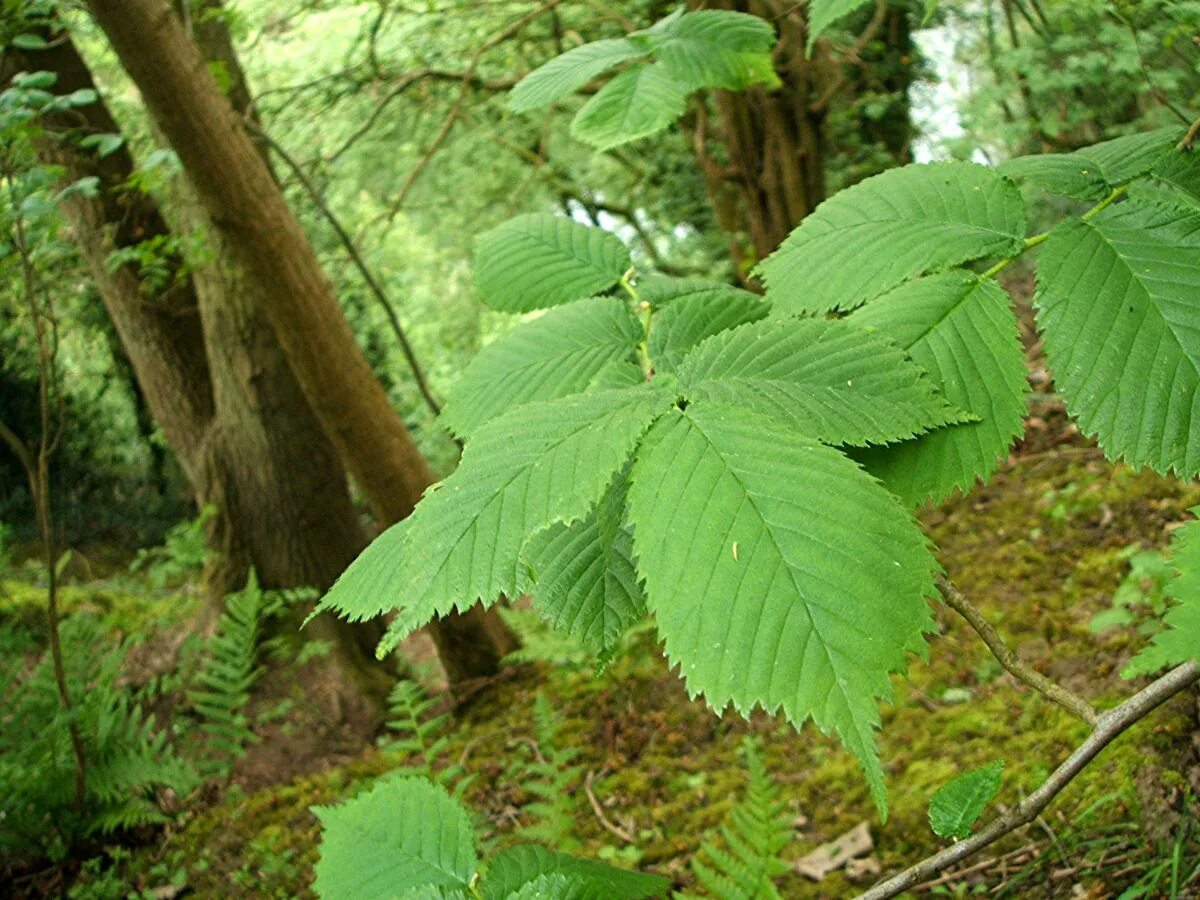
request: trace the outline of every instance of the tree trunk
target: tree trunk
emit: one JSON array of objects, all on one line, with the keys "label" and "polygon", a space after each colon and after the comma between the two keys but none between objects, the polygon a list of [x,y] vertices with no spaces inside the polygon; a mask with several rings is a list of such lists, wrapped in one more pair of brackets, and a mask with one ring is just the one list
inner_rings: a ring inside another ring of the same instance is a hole
[{"label": "tree trunk", "polygon": [[[305,399],[381,522],[392,523],[407,516],[435,477],[372,372],[353,335],[312,248],[236,112],[219,89],[202,55],[165,0],[88,0],[90,8],[143,97],[154,121],[178,154],[200,200],[247,283],[259,296],[262,312],[271,325]],[[463,616],[446,617],[432,632],[449,676],[460,680],[491,675],[514,642],[494,613],[475,610]]]},{"label": "tree trunk", "polygon": [[[128,184],[134,171],[132,158],[124,146],[103,158],[78,148],[77,138],[89,133],[119,133],[119,127],[100,101],[43,119],[47,134],[38,144],[43,161],[63,167],[68,181],[97,177],[100,189],[95,198],[74,194],[64,209],[144,395],[201,504],[217,508],[208,536],[213,555],[207,576],[209,596],[214,602],[244,585],[249,566],[256,567],[263,587],[328,587],[368,541],[351,503],[340,461],[311,414],[268,327],[233,299],[241,295],[210,278],[208,291],[199,289],[204,280],[184,271],[182,258],[168,251],[165,261],[172,275],[158,291],[147,285],[131,262],[114,269],[107,262],[114,251],[171,234],[153,198]],[[322,688],[332,705],[372,730],[383,710],[390,680],[370,654],[379,630],[330,621],[314,628],[336,648]],[[89,72],[69,39],[47,33],[49,49],[6,58],[6,67],[55,71],[59,92],[95,89]],[[215,617],[216,605],[209,603],[209,618]]]}]

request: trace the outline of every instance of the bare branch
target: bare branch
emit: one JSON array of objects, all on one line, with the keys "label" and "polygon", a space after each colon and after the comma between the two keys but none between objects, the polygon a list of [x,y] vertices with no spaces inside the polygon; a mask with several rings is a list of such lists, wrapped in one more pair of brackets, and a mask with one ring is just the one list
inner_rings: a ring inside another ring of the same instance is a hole
[{"label": "bare branch", "polygon": [[859,900],[885,900],[937,875],[941,871],[977,852],[1017,829],[1034,821],[1062,790],[1116,738],[1170,698],[1200,680],[1200,665],[1193,661],[1180,665],[1116,707],[1100,715],[1090,735],[1038,788],[1020,803],[992,821],[986,828],[969,838],[948,847],[860,895]]},{"label": "bare branch", "polygon": [[1015,677],[1093,727],[1097,724],[1098,718],[1096,711],[1088,701],[1046,677],[1019,658],[1015,652],[1007,646],[994,627],[985,619],[980,611],[946,578],[938,576],[938,587],[946,604],[963,617],[978,634],[998,661]]}]

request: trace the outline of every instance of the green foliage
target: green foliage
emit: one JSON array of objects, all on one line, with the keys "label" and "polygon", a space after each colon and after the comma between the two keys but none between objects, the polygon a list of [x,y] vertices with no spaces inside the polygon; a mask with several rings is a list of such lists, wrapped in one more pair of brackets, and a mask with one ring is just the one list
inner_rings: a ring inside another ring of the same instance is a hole
[{"label": "green foliage", "polygon": [[987,256],[1012,256],[1021,251],[1025,226],[1024,203],[1014,185],[994,171],[978,165],[954,162],[901,167],[868,179],[826,201],[797,227],[774,253],[758,265],[758,272],[764,279],[774,315],[790,315],[852,309],[913,278]]},{"label": "green foliage", "polygon": [[[712,283],[607,272],[605,286],[577,284],[573,266],[539,269],[480,260],[504,276],[504,295],[567,305],[514,330],[470,378],[459,408],[477,408],[460,468],[422,501],[409,521],[382,536],[345,574],[321,604],[356,618],[396,608],[382,652],[435,615],[526,591],[545,618],[590,643],[604,658],[645,607],[692,695],[702,694],[715,709],[782,711],[797,727],[810,719],[856,753],[881,814],[886,815],[886,793],[874,735],[893,675],[924,650],[937,564],[910,508],[987,477],[1021,428],[1026,380],[1014,312],[994,277],[1017,256],[1044,243],[1037,304],[1050,362],[1070,408],[1110,455],[1192,476],[1200,470],[1200,426],[1192,414],[1200,373],[1196,346],[1200,216],[1183,201],[1127,200],[1138,180],[1045,234],[1025,237],[1026,207],[1012,180],[980,165],[948,163],[905,167],[863,182],[823,203],[760,267],[769,287],[765,303]],[[1159,192],[1192,183],[1197,159],[1156,136],[1100,148],[1105,179],[1143,178]],[[566,351],[557,330],[571,317],[620,323],[619,332],[590,327],[580,341],[601,348],[594,357]],[[533,387],[509,387],[502,366],[534,361]],[[619,295],[586,296],[618,280],[627,314],[618,312]],[[502,385],[495,398],[473,399],[488,381]],[[545,334],[550,352],[538,354],[534,338]],[[602,239],[578,237],[573,246],[599,246]],[[997,255],[991,268],[967,268]]]},{"label": "green foliage", "polygon": [[510,848],[497,855],[481,872],[467,811],[442,788],[420,778],[390,777],[380,782],[369,791],[337,807],[313,807],[323,829],[321,857],[316,867],[315,889],[320,897],[335,898],[447,897],[454,898],[482,897],[486,900],[515,900],[519,898],[607,898],[611,900],[638,900],[665,895],[666,879],[626,871],[532,846]]},{"label": "green foliage", "polygon": [[536,799],[522,807],[524,812],[533,822],[518,829],[516,835],[523,839],[566,850],[577,849],[578,843],[573,836],[576,806],[572,799],[577,796],[582,777],[582,769],[573,762],[580,752],[576,749],[563,746],[559,738],[560,717],[543,692],[538,691],[533,708],[535,744],[524,747],[524,754],[512,757],[509,770],[512,778]]},{"label": "green foliage", "polygon": [[[1132,659],[1122,674],[1128,677],[1152,673],[1162,668],[1192,660],[1200,660],[1200,525],[1194,520],[1175,532],[1172,539],[1173,554],[1170,561],[1174,575],[1167,584],[1166,593],[1174,602],[1163,618],[1164,629],[1153,636],[1151,643]],[[1193,515],[1200,514],[1199,507],[1192,510]]]},{"label": "green foliage", "polygon": [[684,11],[682,7],[654,25],[620,39],[606,39],[578,47],[555,58],[526,76],[514,89],[508,102],[512,111],[527,112],[554,104],[588,84],[592,79],[622,64],[630,64],[610,80],[581,108],[571,124],[572,135],[603,151],[663,130],[685,113],[688,96],[697,90],[716,88],[739,90],[755,84],[778,85],[770,52],[775,40],[773,27],[755,16],[723,10]]},{"label": "green foliage", "polygon": [[[110,645],[96,620],[77,614],[61,624],[66,683],[74,708],[65,712],[59,698],[49,652],[28,672],[20,656],[6,658],[0,665],[0,794],[5,799],[0,822],[0,854],[45,856],[60,861],[80,839],[168,820],[156,802],[156,790],[167,787],[181,796],[190,793],[198,781],[195,771],[167,745],[167,738],[121,682],[121,664],[131,645]],[[87,764],[86,792],[82,807],[76,808],[74,762],[68,725],[75,722],[83,739]]]},{"label": "green foliage", "polygon": [[700,885],[712,895],[727,900],[777,900],[781,896],[774,886],[774,880],[790,868],[781,858],[781,851],[793,840],[793,830],[786,802],[781,799],[779,789],[764,766],[757,742],[748,736],[742,744],[749,775],[746,796],[733,805],[719,829],[720,840],[716,835],[707,835],[701,844],[700,853],[691,864]]},{"label": "green foliage", "polygon": [[225,609],[218,621],[216,634],[207,643],[208,652],[196,677],[194,687],[187,692],[188,699],[202,720],[201,730],[209,737],[206,748],[207,766],[211,775],[226,775],[235,761],[244,754],[246,745],[258,741],[245,714],[252,687],[263,672],[257,662],[261,622],[265,615],[265,597],[259,586],[256,573],[251,568],[245,589],[225,597]]},{"label": "green foliage", "polygon": [[[1110,628],[1130,625],[1137,621],[1139,611],[1145,611],[1156,617],[1161,617],[1167,606],[1166,593],[1168,584],[1177,573],[1169,561],[1160,552],[1139,552],[1137,546],[1125,548],[1119,556],[1129,561],[1129,571],[1122,579],[1113,593],[1110,608],[1099,613],[1092,618],[1089,624],[1091,631],[1099,633]],[[1152,634],[1159,630],[1159,624],[1153,620],[1140,623],[1138,633]]]},{"label": "green foliage", "polygon": [[529,213],[511,220],[480,236],[476,242],[476,281],[480,297],[492,308],[508,312],[522,312],[549,307],[609,288],[620,279],[630,264],[628,252],[622,243],[610,234],[583,226],[561,217]]},{"label": "green foliage", "polygon": [[390,734],[379,741],[380,748],[416,761],[407,765],[402,771],[427,778],[459,796],[471,782],[457,763],[442,767],[437,766],[438,760],[450,741],[446,729],[450,714],[430,715],[438,701],[427,696],[418,683],[411,680],[399,680],[389,694],[387,728]]},{"label": "green foliage", "polygon": [[1084,200],[1101,200],[1113,190],[1150,171],[1167,153],[1179,139],[1178,129],[1172,127],[1113,139],[1067,154],[1046,153],[1012,159],[1000,165],[997,170],[1014,179],[1029,179],[1053,194]]},{"label": "green foliage", "polygon": [[199,575],[208,557],[208,549],[205,533],[206,526],[218,514],[215,507],[207,506],[193,519],[177,523],[167,530],[161,545],[150,548],[140,548],[130,566],[130,572],[143,573],[153,587],[160,590],[172,585],[176,585]]},{"label": "green foliage", "polygon": [[1051,231],[1038,271],[1038,323],[1045,336],[1047,358],[1070,411],[1086,434],[1095,435],[1110,456],[1123,458],[1132,464],[1187,477],[1200,473],[1200,423],[1194,420],[1200,388],[1200,333],[1194,325],[1200,309],[1200,227],[1194,213],[1130,201],[1086,220],[1068,220]]},{"label": "green foliage", "polygon": [[1004,761],[998,760],[988,765],[959,775],[944,784],[933,797],[929,806],[929,821],[934,832],[941,837],[959,839],[969,837],[975,823],[999,792],[1001,786]]}]

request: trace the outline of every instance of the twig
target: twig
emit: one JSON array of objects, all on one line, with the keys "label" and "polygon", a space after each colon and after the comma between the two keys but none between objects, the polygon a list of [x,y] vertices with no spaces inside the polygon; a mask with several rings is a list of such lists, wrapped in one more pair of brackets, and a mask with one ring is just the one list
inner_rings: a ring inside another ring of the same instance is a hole
[{"label": "twig", "polygon": [[615,824],[608,819],[594,793],[593,786],[595,775],[594,770],[589,770],[586,775],[584,785],[585,794],[598,821],[605,829],[627,843],[634,844],[637,840],[628,831]]},{"label": "twig", "polygon": [[948,884],[996,865],[1017,859],[1036,850],[1036,845],[1032,843],[997,857],[990,857],[967,867],[943,874],[935,879],[913,886],[914,891],[924,891],[944,884]]},{"label": "twig", "polygon": [[1005,644],[995,628],[986,620],[978,609],[946,578],[939,576],[937,580],[938,588],[946,604],[962,616],[978,634],[998,661],[1014,676],[1090,725],[1095,726],[1098,720],[1097,712],[1086,700],[1043,675],[1019,658],[1015,652]]},{"label": "twig", "polygon": [[497,45],[513,36],[530,22],[556,6],[561,0],[548,0],[536,9],[522,16],[488,39],[473,54],[461,79],[458,97],[426,151],[408,175],[397,196],[390,206],[385,217],[386,221],[391,222],[400,211],[416,181],[426,168],[449,134],[460,115],[477,67],[483,55]]},{"label": "twig", "polygon": [[333,228],[344,248],[366,284],[384,311],[424,401],[435,417],[440,414],[441,408],[433,394],[411,344],[400,322],[394,306],[362,257],[352,239],[339,220],[326,203],[322,195],[295,159],[276,141],[253,122],[248,120],[247,127],[288,165],[321,213]]},{"label": "twig", "polygon": [[860,896],[859,900],[883,900],[893,897],[990,845],[1000,838],[1033,821],[1074,778],[1109,744],[1129,728],[1179,692],[1200,681],[1200,665],[1193,661],[1178,666],[1118,706],[1100,715],[1090,735],[1039,787],[1020,803],[994,820],[984,829],[971,837],[950,846],[872,888]]},{"label": "twig", "polygon": [[1189,127],[1184,137],[1177,146],[1177,149],[1181,151],[1191,151],[1198,135],[1200,135],[1200,118],[1197,118]]}]

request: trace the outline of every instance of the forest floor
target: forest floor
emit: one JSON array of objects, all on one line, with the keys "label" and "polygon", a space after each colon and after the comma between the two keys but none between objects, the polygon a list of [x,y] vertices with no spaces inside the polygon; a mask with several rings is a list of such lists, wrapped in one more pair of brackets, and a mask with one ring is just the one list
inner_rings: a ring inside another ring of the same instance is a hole
[{"label": "forest floor", "polygon": [[[472,776],[464,796],[475,811],[484,848],[503,847],[520,828],[536,825],[538,761],[558,765],[566,787],[557,799],[559,821],[542,822],[562,848],[669,876],[678,890],[695,885],[690,863],[704,837],[743,794],[747,775],[740,749],[745,734],[758,735],[765,760],[793,815],[794,840],[784,854],[793,864],[826,843],[865,827],[870,839],[856,859],[815,882],[794,868],[777,882],[783,897],[848,897],[881,876],[915,862],[941,846],[925,818],[929,798],[950,776],[1002,759],[1008,762],[996,807],[1010,806],[1038,785],[1084,736],[1085,727],[1005,673],[962,620],[940,607],[927,661],[915,660],[884,711],[880,745],[892,809],[885,825],[875,813],[857,763],[833,739],[765,715],[719,717],[699,700],[690,700],[678,675],[669,670],[649,629],[635,630],[621,655],[599,676],[586,656],[518,616],[526,631],[528,651],[438,731],[446,740],[434,769],[457,765]],[[1103,706],[1135,689],[1118,674],[1141,640],[1133,626],[1094,633],[1092,619],[1110,608],[1114,590],[1154,591],[1130,566],[1133,553],[1161,547],[1200,499],[1200,487],[1110,464],[1072,429],[1053,402],[1037,404],[1025,439],[986,487],[920,514],[947,574],[1033,666]],[[261,738],[236,765],[230,784],[190,804],[166,830],[142,834],[137,846],[103,848],[118,864],[71,896],[205,896],[308,897],[320,828],[310,808],[354,796],[382,774],[416,764],[412,757],[378,748],[318,713],[300,680],[284,672],[264,680],[254,707]],[[1110,897],[1140,880],[1155,887],[1135,896],[1163,896],[1167,869],[1191,873],[1200,859],[1193,798],[1200,796],[1200,705],[1195,691],[1170,703],[1117,741],[1073,784],[1037,823],[924,889],[933,895],[962,896],[986,888],[997,896]],[[540,692],[553,710],[553,738],[538,729],[532,709]],[[178,619],[166,602],[142,615]],[[436,675],[424,687],[436,695]]]}]

